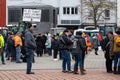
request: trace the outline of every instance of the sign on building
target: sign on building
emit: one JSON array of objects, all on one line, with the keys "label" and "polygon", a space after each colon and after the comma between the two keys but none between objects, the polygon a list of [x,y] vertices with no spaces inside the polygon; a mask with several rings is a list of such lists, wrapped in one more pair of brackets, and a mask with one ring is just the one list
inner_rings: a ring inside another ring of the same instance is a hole
[{"label": "sign on building", "polygon": [[41,10],[33,9],[24,9],[23,14],[23,21],[29,21],[36,22],[40,22],[41,18]]}]

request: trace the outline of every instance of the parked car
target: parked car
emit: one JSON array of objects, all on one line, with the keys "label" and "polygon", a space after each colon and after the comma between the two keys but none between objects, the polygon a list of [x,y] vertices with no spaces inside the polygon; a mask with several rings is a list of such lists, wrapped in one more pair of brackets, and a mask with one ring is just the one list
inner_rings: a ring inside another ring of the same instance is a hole
[{"label": "parked car", "polygon": [[99,32],[99,28],[95,28],[94,26],[87,26],[85,27],[82,29],[83,28],[79,29],[78,29],[74,31],[74,35],[76,35],[76,32],[81,31],[85,33],[90,33],[90,34],[94,33],[94,34]]}]

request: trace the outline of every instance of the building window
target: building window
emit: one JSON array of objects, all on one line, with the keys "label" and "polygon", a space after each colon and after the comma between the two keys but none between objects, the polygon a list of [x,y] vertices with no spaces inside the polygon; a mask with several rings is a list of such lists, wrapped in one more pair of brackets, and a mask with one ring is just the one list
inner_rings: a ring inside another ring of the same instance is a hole
[{"label": "building window", "polygon": [[59,14],[59,8],[57,8],[57,14]]},{"label": "building window", "polygon": [[70,8],[68,7],[63,7],[63,14],[70,14]]},{"label": "building window", "polygon": [[67,11],[65,6],[64,8],[63,6],[63,14],[66,14],[66,10]]},{"label": "building window", "polygon": [[67,14],[70,14],[70,9],[71,8],[67,7]]},{"label": "building window", "polygon": [[76,24],[80,24],[80,20],[61,20],[61,24],[73,24],[71,25]]},{"label": "building window", "polygon": [[72,7],[71,10],[71,14],[78,14],[78,8],[74,7]]},{"label": "building window", "polygon": [[50,11],[47,9],[43,9],[41,15],[41,22],[49,22],[50,20]]},{"label": "building window", "polygon": [[93,10],[89,10],[88,19],[93,19]]},{"label": "building window", "polygon": [[110,18],[110,10],[106,10],[105,13],[105,18]]},{"label": "building window", "polygon": [[72,6],[71,10],[71,14],[75,14],[74,9]]},{"label": "building window", "polygon": [[11,22],[15,23],[13,22],[19,22],[17,21],[21,20],[22,14],[21,9],[16,9],[12,8],[14,9],[8,9],[8,20],[9,24]]},{"label": "building window", "polygon": [[71,24],[80,24],[80,20],[71,20]]},{"label": "building window", "polygon": [[75,8],[75,14],[78,14],[78,8]]},{"label": "building window", "polygon": [[70,20],[61,20],[61,24],[70,24]]},{"label": "building window", "polygon": [[78,8],[76,7],[70,7],[72,8],[68,7],[63,7],[63,14],[78,14]]}]

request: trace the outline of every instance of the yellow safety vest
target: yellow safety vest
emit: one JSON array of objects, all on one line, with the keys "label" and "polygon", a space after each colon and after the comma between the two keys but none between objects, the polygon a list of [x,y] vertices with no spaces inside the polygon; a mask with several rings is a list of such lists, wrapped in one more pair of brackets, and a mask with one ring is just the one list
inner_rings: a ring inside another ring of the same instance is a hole
[{"label": "yellow safety vest", "polygon": [[0,48],[3,48],[4,46],[4,39],[2,35],[0,33]]}]

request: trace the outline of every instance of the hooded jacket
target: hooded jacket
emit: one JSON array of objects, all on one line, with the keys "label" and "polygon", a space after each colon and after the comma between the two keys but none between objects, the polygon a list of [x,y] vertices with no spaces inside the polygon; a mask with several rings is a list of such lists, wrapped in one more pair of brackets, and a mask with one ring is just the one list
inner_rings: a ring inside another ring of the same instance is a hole
[{"label": "hooded jacket", "polygon": [[31,31],[28,29],[27,31],[26,29],[25,36],[25,46],[28,48],[35,50],[37,46],[36,45],[35,39]]}]

